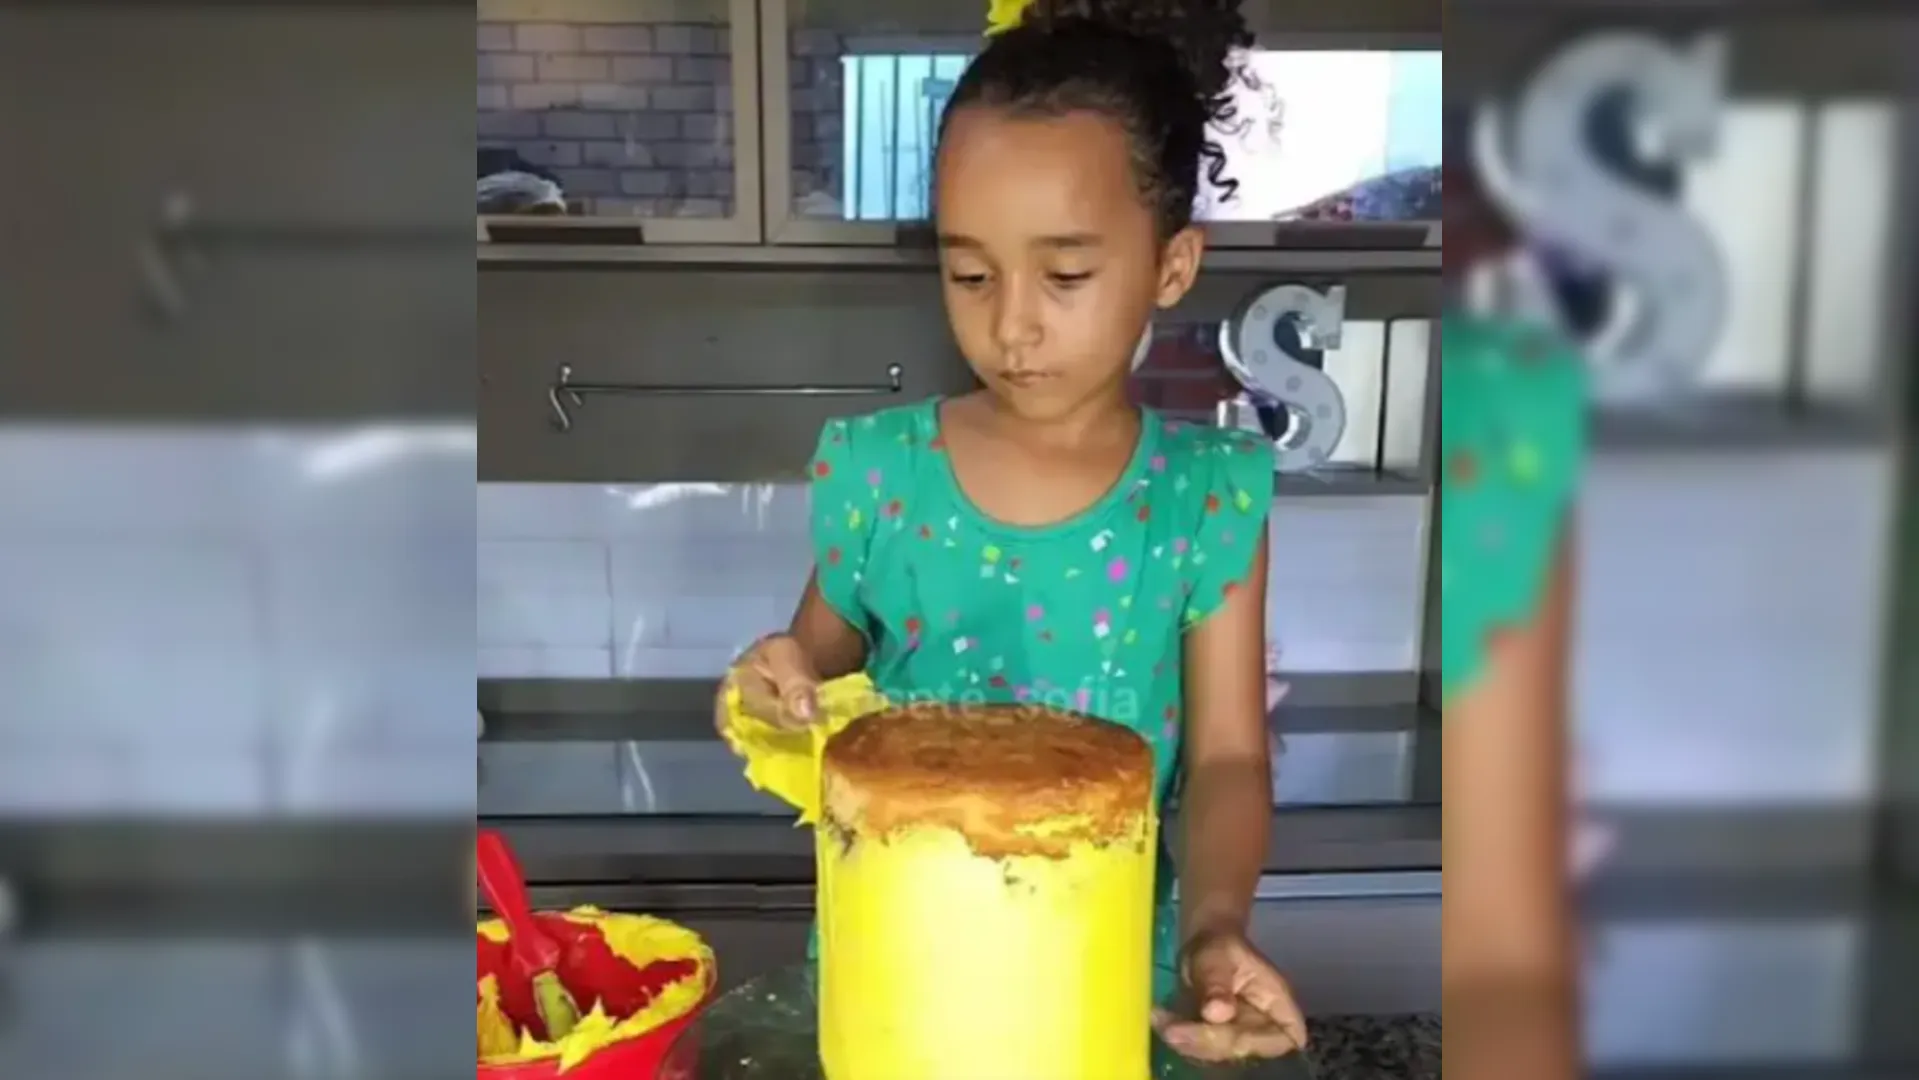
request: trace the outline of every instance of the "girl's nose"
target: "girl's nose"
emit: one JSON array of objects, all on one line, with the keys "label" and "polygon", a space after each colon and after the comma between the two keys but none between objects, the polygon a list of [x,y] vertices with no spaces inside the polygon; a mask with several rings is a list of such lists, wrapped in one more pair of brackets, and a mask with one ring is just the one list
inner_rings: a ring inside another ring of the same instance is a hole
[{"label": "girl's nose", "polygon": [[1004,353],[1015,355],[1038,344],[1043,336],[1043,331],[1039,318],[1039,305],[1036,290],[1019,277],[1008,278],[998,294],[994,327],[996,343]]}]

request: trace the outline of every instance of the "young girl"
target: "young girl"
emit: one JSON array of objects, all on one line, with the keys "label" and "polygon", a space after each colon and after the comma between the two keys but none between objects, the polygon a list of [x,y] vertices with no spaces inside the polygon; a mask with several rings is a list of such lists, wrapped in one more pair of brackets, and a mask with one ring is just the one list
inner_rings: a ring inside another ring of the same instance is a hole
[{"label": "young girl", "polygon": [[[1446,730],[1443,769],[1443,1008],[1447,1026],[1446,1064],[1460,1075],[1499,1080],[1571,1080],[1582,1073],[1578,1034],[1576,931],[1568,883],[1566,683],[1571,571],[1570,516],[1584,442],[1585,382],[1581,357],[1543,330],[1472,315],[1455,306],[1444,318],[1442,349],[1442,679]],[[1453,166],[1450,152],[1445,179],[1445,271],[1456,298],[1472,270],[1507,256],[1517,239],[1467,168]]]},{"label": "young girl", "polygon": [[1235,4],[1222,0],[1038,0],[991,40],[959,80],[942,119],[936,164],[935,211],[946,307],[958,343],[982,389],[827,424],[811,468],[816,566],[789,628],[754,645],[728,674],[750,711],[776,723],[809,723],[817,682],[864,669],[888,697],[1044,702],[1131,726],[1153,745],[1162,799],[1179,782],[1184,841],[1175,911],[1171,872],[1162,873],[1154,953],[1162,999],[1182,976],[1203,1003],[1197,1022],[1161,1020],[1163,1038],[1190,1057],[1273,1055],[1306,1044],[1304,1024],[1284,979],[1247,939],[1247,922],[1271,819],[1264,619],[1272,446],[1239,432],[1169,423],[1128,401],[1130,363],[1154,313],[1180,302],[1197,275],[1205,242],[1192,217],[1204,158],[1216,174],[1221,155],[1206,133],[1228,111],[1229,53],[1252,42]]}]

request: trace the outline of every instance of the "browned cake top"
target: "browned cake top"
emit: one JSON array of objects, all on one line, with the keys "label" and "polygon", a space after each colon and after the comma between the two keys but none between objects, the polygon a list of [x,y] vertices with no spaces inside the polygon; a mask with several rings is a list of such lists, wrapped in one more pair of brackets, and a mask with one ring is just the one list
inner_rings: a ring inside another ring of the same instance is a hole
[{"label": "browned cake top", "polygon": [[1139,838],[1146,815],[1152,813],[1153,757],[1141,736],[1116,724],[1047,708],[1011,705],[947,706],[918,705],[873,714],[856,720],[829,741],[824,755],[825,814],[834,825],[858,835],[883,836],[908,828],[945,827],[960,833],[974,850],[989,857],[1026,854],[1060,857],[1075,844]]}]

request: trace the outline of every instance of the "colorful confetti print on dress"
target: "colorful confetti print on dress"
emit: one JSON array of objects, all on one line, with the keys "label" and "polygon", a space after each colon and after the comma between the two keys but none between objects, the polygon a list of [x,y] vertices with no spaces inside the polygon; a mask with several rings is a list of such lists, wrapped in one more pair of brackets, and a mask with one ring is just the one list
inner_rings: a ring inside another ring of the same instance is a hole
[{"label": "colorful confetti print on dress", "polygon": [[1447,316],[1443,325],[1441,466],[1442,686],[1446,700],[1469,686],[1484,667],[1488,639],[1499,630],[1524,625],[1539,607],[1560,537],[1568,522],[1586,443],[1586,379],[1583,358],[1557,338],[1541,330],[1460,316]]},{"label": "colorful confetti print on dress", "polygon": [[[1181,635],[1220,608],[1250,572],[1273,497],[1273,451],[1270,442],[1249,433],[1174,422],[1143,409],[1141,437],[1120,480],[1093,505],[1057,524],[1032,529],[995,521],[976,508],[958,485],[946,453],[935,400],[828,423],[811,466],[813,531],[820,594],[870,640],[867,673],[889,701],[1033,702],[1093,715],[1138,730],[1152,744],[1162,799],[1176,781],[1182,730]],[[1170,903],[1161,904],[1162,963],[1170,964],[1175,927]]]}]

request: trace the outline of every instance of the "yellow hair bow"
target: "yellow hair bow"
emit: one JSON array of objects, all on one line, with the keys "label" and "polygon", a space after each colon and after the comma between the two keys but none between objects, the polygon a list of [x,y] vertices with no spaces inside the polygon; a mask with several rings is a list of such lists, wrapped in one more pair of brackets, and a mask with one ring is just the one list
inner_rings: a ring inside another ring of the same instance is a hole
[{"label": "yellow hair bow", "polygon": [[991,36],[1020,25],[1025,11],[1033,0],[989,0],[987,36]]}]

